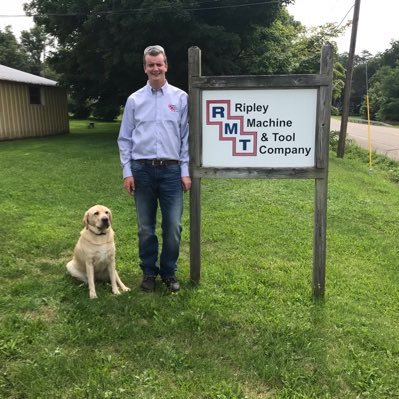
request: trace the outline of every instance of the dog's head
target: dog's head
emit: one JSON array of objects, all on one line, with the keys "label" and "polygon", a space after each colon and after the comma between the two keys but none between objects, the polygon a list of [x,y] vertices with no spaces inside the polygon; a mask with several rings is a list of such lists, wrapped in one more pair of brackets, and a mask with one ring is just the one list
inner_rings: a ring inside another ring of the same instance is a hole
[{"label": "dog's head", "polygon": [[110,228],[112,223],[112,214],[110,209],[102,205],[95,205],[87,210],[84,215],[83,222],[86,228],[92,231],[97,234],[105,234],[106,230]]}]

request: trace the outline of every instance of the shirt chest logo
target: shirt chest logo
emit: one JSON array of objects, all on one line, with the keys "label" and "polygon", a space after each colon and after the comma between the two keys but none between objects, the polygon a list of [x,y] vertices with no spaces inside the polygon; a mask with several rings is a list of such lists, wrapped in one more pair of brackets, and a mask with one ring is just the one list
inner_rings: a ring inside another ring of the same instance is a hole
[{"label": "shirt chest logo", "polygon": [[177,108],[176,105],[170,104],[169,103],[168,108],[173,112],[177,112]]}]

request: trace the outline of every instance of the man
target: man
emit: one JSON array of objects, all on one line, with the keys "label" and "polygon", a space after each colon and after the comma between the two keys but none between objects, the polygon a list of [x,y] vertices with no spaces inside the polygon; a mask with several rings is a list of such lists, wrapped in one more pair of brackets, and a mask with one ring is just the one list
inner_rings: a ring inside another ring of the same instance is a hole
[{"label": "man", "polygon": [[[185,92],[169,84],[165,78],[168,67],[165,51],[161,46],[155,45],[145,48],[143,58],[144,71],[148,78],[147,85],[135,92],[128,97],[125,107],[118,139],[120,157],[123,170],[124,188],[134,196],[138,228],[140,266],[143,272],[143,279],[140,287],[145,291],[154,291],[156,278],[159,273],[164,284],[173,292],[181,288],[176,276],[181,236],[181,219],[183,208],[183,192],[189,191],[191,184],[188,169],[188,97]],[[158,263],[158,239],[156,233],[156,218],[158,203],[162,214],[162,248]]]}]

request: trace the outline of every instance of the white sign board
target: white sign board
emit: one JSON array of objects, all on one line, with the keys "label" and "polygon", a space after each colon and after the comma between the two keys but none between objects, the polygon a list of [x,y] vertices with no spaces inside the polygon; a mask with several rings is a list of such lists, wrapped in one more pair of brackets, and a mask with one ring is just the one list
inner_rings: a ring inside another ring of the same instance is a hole
[{"label": "white sign board", "polygon": [[202,90],[202,167],[244,167],[291,168],[314,167],[315,159],[316,113],[317,107],[317,89],[270,89],[248,90]]}]

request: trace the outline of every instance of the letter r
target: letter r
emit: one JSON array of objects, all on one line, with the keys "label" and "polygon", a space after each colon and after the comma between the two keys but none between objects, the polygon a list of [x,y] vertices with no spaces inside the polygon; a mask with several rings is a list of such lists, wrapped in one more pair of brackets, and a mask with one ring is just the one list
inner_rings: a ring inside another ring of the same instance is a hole
[{"label": "letter r", "polygon": [[212,108],[212,118],[216,118],[219,114],[220,118],[224,118],[224,116],[225,108],[220,106],[215,106],[213,107]]}]

